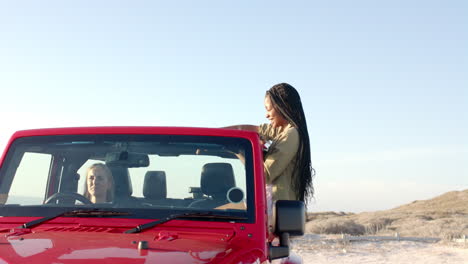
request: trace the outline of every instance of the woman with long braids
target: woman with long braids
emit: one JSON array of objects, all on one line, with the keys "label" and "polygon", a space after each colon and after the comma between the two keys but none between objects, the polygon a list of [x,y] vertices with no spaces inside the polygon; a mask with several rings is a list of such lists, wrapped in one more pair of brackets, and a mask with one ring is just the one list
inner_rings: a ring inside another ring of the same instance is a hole
[{"label": "woman with long braids", "polygon": [[270,124],[263,124],[259,126],[251,125],[240,125],[227,127],[225,128],[247,130],[258,132],[263,141],[272,141],[264,157],[264,171],[267,183],[271,189],[267,190],[267,194],[272,196],[272,201],[281,200],[297,200],[302,201],[307,204],[308,198],[312,197],[314,192],[312,181],[314,171],[311,164],[310,144],[306,121],[300,97],[298,93],[294,87],[286,83],[281,83],[273,86],[266,93],[265,100],[266,118],[270,120]]}]

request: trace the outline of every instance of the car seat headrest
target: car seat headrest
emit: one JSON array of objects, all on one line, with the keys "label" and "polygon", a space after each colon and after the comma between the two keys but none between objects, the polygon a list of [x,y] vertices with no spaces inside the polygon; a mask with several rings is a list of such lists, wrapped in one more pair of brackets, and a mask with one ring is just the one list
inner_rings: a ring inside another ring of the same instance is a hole
[{"label": "car seat headrest", "polygon": [[159,199],[165,199],[167,196],[166,175],[164,171],[147,171],[145,175],[143,189],[143,194],[145,198],[156,200]]},{"label": "car seat headrest", "polygon": [[126,197],[131,196],[133,191],[130,177],[128,168],[123,166],[118,166],[108,165],[113,177],[115,190],[114,188],[114,197],[118,198],[122,198]]},{"label": "car seat headrest", "polygon": [[231,164],[227,163],[208,163],[203,166],[201,174],[201,180],[200,184],[202,192],[206,195],[211,196],[214,198],[219,197],[224,199],[228,190],[233,187],[235,187],[235,181],[233,169]]}]

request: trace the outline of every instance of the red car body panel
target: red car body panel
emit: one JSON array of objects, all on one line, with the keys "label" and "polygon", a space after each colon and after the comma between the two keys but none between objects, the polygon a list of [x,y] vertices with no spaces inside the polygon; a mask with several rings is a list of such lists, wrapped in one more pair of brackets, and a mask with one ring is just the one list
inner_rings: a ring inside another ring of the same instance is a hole
[{"label": "red car body panel", "polygon": [[[258,186],[264,186],[263,175],[262,160],[257,159],[254,163],[255,185],[257,206],[255,224],[246,224],[216,223],[210,222],[174,220],[137,234],[122,234],[126,230],[153,220],[145,219],[108,219],[104,221],[94,218],[80,218],[60,217],[30,230],[15,230],[14,227],[35,219],[26,217],[9,217],[0,219],[0,257],[0,263],[81,263],[85,261],[92,261],[97,263],[233,263],[247,259],[251,260],[266,261],[267,245],[264,240],[267,235],[265,212],[265,195]],[[219,129],[168,127],[81,127],[75,128],[41,129],[18,131],[11,138],[6,149],[18,138],[22,137],[75,134],[150,134],[173,135],[198,135],[248,138],[252,143],[254,157],[262,157],[257,134],[249,132]],[[138,249],[140,241],[146,241],[148,249]],[[6,153],[4,152],[1,159],[2,164]]]},{"label": "red car body panel", "polygon": [[[259,243],[260,234],[256,234],[247,227],[243,228],[239,225],[227,227],[221,223],[205,225],[199,222],[175,220],[170,223],[162,225],[138,234],[122,234],[125,230],[131,228],[140,221],[124,221],[128,224],[107,225],[109,224],[83,223],[83,219],[69,219],[69,223],[65,224],[62,217],[61,224],[53,223],[45,224],[31,230],[15,230],[11,232],[8,228],[0,230],[2,236],[0,240],[0,263],[81,263],[85,261],[92,261],[96,263],[235,263],[226,260],[242,259],[244,255],[256,255],[259,260],[264,259],[264,248]],[[139,249],[139,243],[147,243],[147,249]],[[81,224],[70,224],[75,221]]]},{"label": "red car body panel", "polygon": [[258,135],[252,132],[224,129],[172,127],[79,127],[75,128],[40,129],[17,131],[10,139],[0,160],[0,167],[4,160],[8,149],[15,140],[22,137],[60,135],[93,134],[147,134],[170,135],[195,135],[245,138],[251,142],[254,160],[255,223],[241,223],[177,220],[173,220],[135,234],[126,234],[124,231],[156,219],[106,218],[58,217],[30,229],[17,229],[20,225],[41,217],[0,217],[0,264],[9,263],[159,263],[262,263],[268,262],[268,244],[271,237],[267,228],[266,205],[263,170],[263,155]]}]

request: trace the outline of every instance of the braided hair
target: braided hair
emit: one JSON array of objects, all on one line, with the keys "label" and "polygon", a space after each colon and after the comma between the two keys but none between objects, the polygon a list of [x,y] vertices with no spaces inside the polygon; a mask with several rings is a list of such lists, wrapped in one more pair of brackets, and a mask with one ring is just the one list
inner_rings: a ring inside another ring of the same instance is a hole
[{"label": "braided hair", "polygon": [[310,149],[310,143],[305,116],[300,97],[296,89],[288,83],[281,83],[273,86],[266,92],[266,96],[269,96],[274,108],[294,127],[299,131],[299,147],[296,156],[292,182],[293,187],[296,195],[296,199],[307,203],[308,198],[313,197],[314,191],[312,180],[315,171],[312,167]]}]

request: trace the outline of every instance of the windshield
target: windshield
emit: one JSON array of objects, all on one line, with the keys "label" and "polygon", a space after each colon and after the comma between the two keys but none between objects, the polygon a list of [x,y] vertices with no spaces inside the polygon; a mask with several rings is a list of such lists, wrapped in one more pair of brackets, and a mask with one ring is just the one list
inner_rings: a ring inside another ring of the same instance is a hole
[{"label": "windshield", "polygon": [[102,208],[124,208],[135,218],[153,218],[166,214],[202,211],[211,211],[229,215],[247,217],[253,215],[253,176],[251,144],[247,139],[224,137],[160,135],[68,135],[64,136],[41,136],[20,138],[13,143],[0,170],[0,216],[42,216],[59,212],[65,209]]}]

